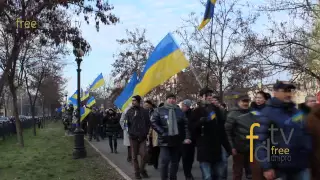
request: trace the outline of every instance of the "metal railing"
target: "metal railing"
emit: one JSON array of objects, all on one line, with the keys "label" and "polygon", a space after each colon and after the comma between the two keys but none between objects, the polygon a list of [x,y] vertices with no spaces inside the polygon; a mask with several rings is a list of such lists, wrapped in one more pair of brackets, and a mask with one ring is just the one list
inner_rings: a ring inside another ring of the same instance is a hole
[{"label": "metal railing", "polygon": [[[9,120],[11,121],[0,121],[0,140],[5,140],[8,136],[12,136],[16,134],[16,125],[14,120]],[[37,117],[36,120],[37,124],[37,128],[44,128],[48,121],[53,120],[54,119],[49,116],[46,117]],[[20,121],[21,121],[22,129],[26,129],[34,127],[33,126],[34,122],[32,118],[21,118]]]}]

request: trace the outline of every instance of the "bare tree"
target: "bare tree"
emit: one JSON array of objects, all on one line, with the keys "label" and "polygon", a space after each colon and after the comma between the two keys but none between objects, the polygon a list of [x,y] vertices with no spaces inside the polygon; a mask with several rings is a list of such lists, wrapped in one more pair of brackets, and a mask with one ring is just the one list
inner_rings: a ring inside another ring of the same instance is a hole
[{"label": "bare tree", "polygon": [[[262,36],[262,38],[251,41],[259,53],[260,59],[263,59],[262,63],[275,69],[278,69],[282,71],[286,71],[292,74],[294,78],[304,76],[306,80],[312,78],[320,80],[320,63],[319,59],[320,55],[320,46],[319,42],[320,38],[320,28],[319,20],[320,16],[319,11],[319,2],[305,0],[301,1],[295,0],[291,1],[287,0],[270,0],[258,9],[265,14],[266,14],[270,23],[268,28],[269,32]],[[282,20],[281,20],[280,16],[288,16]]]},{"label": "bare tree", "polygon": [[[43,46],[49,44],[53,46],[57,46],[65,43],[72,42],[75,47],[80,47],[86,52],[90,52],[90,45],[82,37],[80,33],[80,27],[71,26],[71,18],[69,17],[67,12],[71,10],[78,16],[83,15],[85,21],[88,23],[92,22],[89,18],[90,15],[95,15],[94,23],[98,32],[101,23],[108,25],[117,23],[119,19],[109,12],[114,8],[107,2],[105,3],[100,0],[96,0],[95,7],[83,0],[75,2],[76,1],[31,0],[27,1],[23,0],[7,0],[1,8],[0,17],[0,32],[1,34],[0,45],[4,47],[0,54],[1,65],[3,69],[3,72],[0,78],[0,91],[1,93],[6,82],[8,83],[12,95],[17,127],[18,140],[21,146],[24,146],[20,122],[17,110],[17,101],[16,90],[17,84],[15,80],[22,76],[16,73],[17,64],[19,59],[23,59],[24,48],[36,37],[41,38],[40,42]],[[20,74],[23,74],[23,68],[20,69],[22,70]],[[68,8],[72,6],[72,10]],[[35,24],[31,22],[36,22],[36,26]]]},{"label": "bare tree", "polygon": [[[252,29],[252,25],[254,25],[259,15],[258,13],[253,13],[247,10],[250,8],[246,8],[245,14],[243,11],[243,6],[239,0],[222,0],[217,2],[214,15],[213,22],[211,54],[211,58],[208,57],[210,45],[210,40],[211,32],[210,25],[207,25],[203,30],[199,31],[197,30],[200,20],[195,13],[191,13],[188,19],[184,19],[184,25],[175,32],[183,39],[182,45],[191,62],[191,65],[196,75],[204,82],[208,72],[209,74],[209,87],[215,90],[222,100],[224,92],[236,88],[247,87],[257,83],[257,77],[265,77],[267,73],[256,68],[256,65],[247,64],[254,57],[255,53],[250,44],[251,40],[256,38],[257,34]],[[208,70],[208,58],[210,62],[210,67]]]},{"label": "bare tree", "polygon": [[39,94],[39,90],[43,82],[44,78],[50,74],[54,74],[58,71],[62,69],[63,62],[62,64],[61,58],[66,54],[65,47],[57,47],[59,48],[48,46],[43,46],[38,42],[33,44],[33,48],[28,50],[28,54],[32,54],[33,57],[30,57],[26,63],[24,70],[25,85],[29,99],[31,110],[31,114],[34,122],[33,131],[34,135],[36,135],[36,127],[35,110],[36,104]]},{"label": "bare tree", "polygon": [[117,41],[122,48],[123,48],[118,54],[114,55],[115,61],[112,65],[113,66],[112,73],[112,77],[116,77],[115,82],[119,82],[123,80],[127,83],[134,72],[140,73],[146,62],[149,55],[152,51],[154,47],[153,46],[150,41],[145,37],[146,32],[145,28],[142,30],[136,29],[132,31],[126,30],[127,36],[128,37],[118,40]]}]

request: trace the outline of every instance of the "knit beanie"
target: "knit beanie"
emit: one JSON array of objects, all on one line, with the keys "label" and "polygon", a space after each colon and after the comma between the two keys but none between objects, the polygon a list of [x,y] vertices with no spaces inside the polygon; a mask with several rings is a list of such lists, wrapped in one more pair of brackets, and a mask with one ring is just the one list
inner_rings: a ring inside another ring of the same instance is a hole
[{"label": "knit beanie", "polygon": [[166,99],[172,98],[176,98],[176,95],[172,93],[170,93],[166,95]]},{"label": "knit beanie", "polygon": [[141,96],[137,95],[133,96],[132,99],[135,99],[139,104],[141,101]]}]

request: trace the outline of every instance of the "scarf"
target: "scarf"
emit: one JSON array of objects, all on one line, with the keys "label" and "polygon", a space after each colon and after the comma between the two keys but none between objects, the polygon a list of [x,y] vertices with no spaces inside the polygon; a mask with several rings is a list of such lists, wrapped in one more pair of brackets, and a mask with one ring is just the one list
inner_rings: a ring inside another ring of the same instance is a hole
[{"label": "scarf", "polygon": [[164,106],[164,108],[168,109],[169,111],[167,122],[168,126],[168,135],[170,136],[174,136],[179,134],[178,125],[176,117],[175,109],[179,108],[174,104],[169,104],[165,103]]}]

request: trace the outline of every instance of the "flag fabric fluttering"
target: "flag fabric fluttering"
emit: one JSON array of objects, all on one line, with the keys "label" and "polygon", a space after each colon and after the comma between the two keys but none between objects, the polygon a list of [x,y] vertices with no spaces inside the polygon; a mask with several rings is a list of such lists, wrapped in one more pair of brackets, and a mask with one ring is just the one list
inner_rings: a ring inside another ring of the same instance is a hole
[{"label": "flag fabric fluttering", "polygon": [[71,97],[71,98],[76,99],[77,99],[78,95],[77,97],[78,90],[76,90],[72,96]]},{"label": "flag fabric fluttering", "polygon": [[156,47],[152,53],[147,61],[143,71],[141,74],[139,82],[135,87],[133,95],[137,95],[144,96],[148,93],[154,88],[162,84],[173,76],[189,66],[189,62],[186,58],[171,34],[172,33],[168,33],[161,41]]},{"label": "flag fabric fluttering", "polygon": [[88,116],[91,111],[89,108],[81,107],[80,110],[80,114],[81,116],[80,121],[82,121]]},{"label": "flag fabric fluttering", "polygon": [[93,82],[90,86],[90,90],[92,91],[97,89],[106,84],[105,83],[105,82],[102,74],[101,72],[98,76]]},{"label": "flag fabric fluttering", "polygon": [[207,0],[206,8],[205,10],[204,17],[200,25],[199,24],[198,30],[200,30],[204,28],[210,21],[213,18],[214,12],[216,1],[217,0]]},{"label": "flag fabric fluttering", "polygon": [[209,117],[207,117],[211,120],[214,120],[216,118],[216,114],[213,110],[210,114],[209,112]]},{"label": "flag fabric fluttering", "polygon": [[89,99],[90,94],[89,96],[89,91],[83,91],[81,87],[81,101],[85,101],[88,97]]},{"label": "flag fabric fluttering", "polygon": [[88,99],[87,103],[87,107],[92,107],[95,103],[96,105],[96,99],[95,101],[94,97],[90,97],[92,98]]},{"label": "flag fabric fluttering", "polygon": [[75,99],[72,97],[70,97],[69,100],[69,104],[72,104],[75,110],[76,109],[78,108],[77,99]]},{"label": "flag fabric fluttering", "polygon": [[126,86],[122,92],[117,98],[114,103],[117,107],[123,111],[125,110],[128,105],[129,105],[131,101],[131,97],[133,96],[133,92],[135,88],[138,83],[138,79],[137,74],[138,73],[134,72],[129,82]]}]

